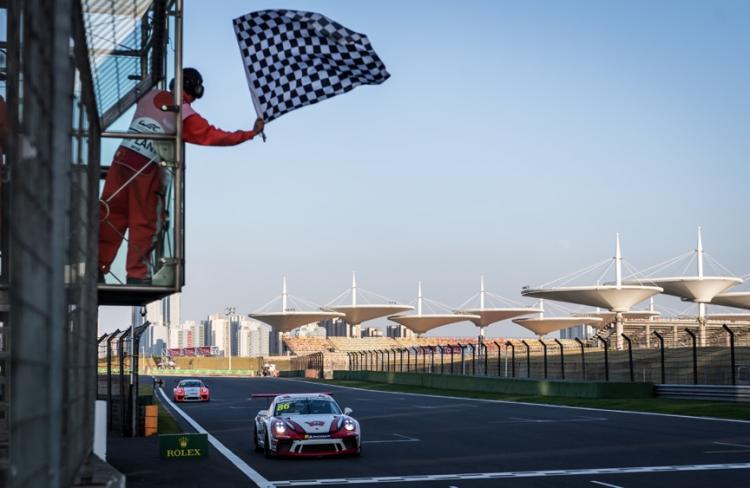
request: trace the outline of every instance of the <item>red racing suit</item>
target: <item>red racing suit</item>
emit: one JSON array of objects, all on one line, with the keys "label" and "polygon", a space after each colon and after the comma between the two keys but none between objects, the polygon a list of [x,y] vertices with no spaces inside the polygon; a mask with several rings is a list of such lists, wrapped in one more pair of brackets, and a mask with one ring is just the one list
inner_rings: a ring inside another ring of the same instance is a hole
[{"label": "red racing suit", "polygon": [[[168,145],[153,140],[125,139],[118,148],[106,176],[100,201],[99,270],[107,274],[128,229],[128,248],[126,260],[126,270],[127,278],[136,282],[148,282],[155,264],[149,261],[164,203],[164,171],[160,165],[164,158],[160,155]],[[130,132],[175,134],[175,113],[162,108],[174,104],[172,93],[160,90],[152,90],[141,98],[130,126]],[[254,131],[241,131],[227,132],[210,125],[206,120],[192,109],[190,95],[184,94],[185,99],[181,111],[183,122],[183,140],[189,143],[211,146],[232,146],[251,139],[256,135]]]}]

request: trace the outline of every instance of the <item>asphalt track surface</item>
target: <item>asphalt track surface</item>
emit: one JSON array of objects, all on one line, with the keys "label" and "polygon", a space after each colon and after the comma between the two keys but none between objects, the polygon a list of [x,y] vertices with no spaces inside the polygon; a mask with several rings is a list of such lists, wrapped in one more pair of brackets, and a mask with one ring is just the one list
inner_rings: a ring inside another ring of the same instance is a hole
[{"label": "asphalt track surface", "polygon": [[[211,389],[211,403],[178,404],[181,410],[254,471],[274,486],[389,486],[465,488],[488,487],[712,487],[750,487],[750,422],[738,422],[487,401],[380,392],[319,385],[295,379],[235,378],[203,378]],[[253,418],[268,402],[248,398],[253,393],[321,392],[330,390],[342,408],[350,406],[362,426],[364,443],[361,457],[318,459],[268,459],[253,450]],[[211,452],[211,469],[203,469],[191,479],[199,486],[258,486],[214,448]],[[165,392],[170,393],[178,378],[165,378]]]}]

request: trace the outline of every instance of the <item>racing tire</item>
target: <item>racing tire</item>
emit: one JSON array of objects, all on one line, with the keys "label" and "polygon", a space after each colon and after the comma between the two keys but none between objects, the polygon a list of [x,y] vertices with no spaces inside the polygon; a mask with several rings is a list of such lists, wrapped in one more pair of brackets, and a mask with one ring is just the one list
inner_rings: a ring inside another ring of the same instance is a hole
[{"label": "racing tire", "polygon": [[265,442],[264,441],[263,451],[266,458],[273,458],[274,454],[270,448],[270,439],[268,435],[266,435]]},{"label": "racing tire", "polygon": [[260,452],[264,451],[264,448],[260,446],[259,442],[258,441],[258,437],[257,426],[255,426],[254,429],[254,438],[253,436],[254,444],[254,449],[256,452]]}]

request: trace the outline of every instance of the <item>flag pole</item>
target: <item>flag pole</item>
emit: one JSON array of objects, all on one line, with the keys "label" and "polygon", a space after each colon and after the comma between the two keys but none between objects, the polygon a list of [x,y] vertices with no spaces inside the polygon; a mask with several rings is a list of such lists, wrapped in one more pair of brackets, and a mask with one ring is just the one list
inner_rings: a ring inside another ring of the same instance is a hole
[{"label": "flag pole", "polygon": [[[260,107],[260,104],[254,91],[250,78],[249,72],[246,67],[246,72],[248,84],[250,88],[251,96],[256,113],[257,117],[262,118],[262,111]],[[266,141],[266,136],[264,131],[261,132],[262,139],[265,144]]]},{"label": "flag pole", "polygon": [[[256,116],[259,118],[263,118],[262,115],[262,110],[258,99],[254,90],[253,84],[251,78],[251,73],[248,65],[244,62],[244,58],[240,57],[243,59],[243,67],[251,96],[251,99],[256,112]],[[266,141],[266,136],[264,131],[261,132],[262,139],[265,144]],[[235,32],[237,32],[237,26],[235,23]]]}]

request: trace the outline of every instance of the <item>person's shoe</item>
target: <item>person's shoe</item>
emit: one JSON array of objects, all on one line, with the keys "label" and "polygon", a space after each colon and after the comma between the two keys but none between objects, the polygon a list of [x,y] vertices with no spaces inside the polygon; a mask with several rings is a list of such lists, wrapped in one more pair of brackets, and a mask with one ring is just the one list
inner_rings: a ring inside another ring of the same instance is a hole
[{"label": "person's shoe", "polygon": [[126,282],[129,285],[151,285],[152,283],[151,278],[139,278],[127,277]]}]

